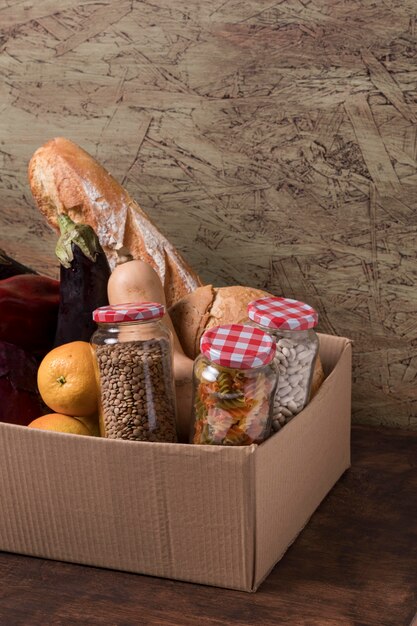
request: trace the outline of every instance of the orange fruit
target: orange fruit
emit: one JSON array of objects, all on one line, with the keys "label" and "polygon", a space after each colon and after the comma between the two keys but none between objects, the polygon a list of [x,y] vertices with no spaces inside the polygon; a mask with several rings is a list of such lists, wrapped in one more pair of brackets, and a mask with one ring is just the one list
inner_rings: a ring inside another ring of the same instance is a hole
[{"label": "orange fruit", "polygon": [[48,353],[41,362],[38,371],[38,388],[44,402],[54,412],[72,416],[76,415],[89,416],[97,412],[98,408],[98,388],[95,373],[94,358],[89,342],[76,341],[59,346]]},{"label": "orange fruit", "polygon": [[84,423],[77,418],[62,414],[56,413],[51,413],[37,418],[31,422],[27,427],[32,428],[80,435],[91,435],[90,431]]},{"label": "orange fruit", "polygon": [[95,413],[94,415],[86,417],[75,416],[76,419],[81,421],[88,429],[93,436],[100,436],[99,422],[99,418]]}]

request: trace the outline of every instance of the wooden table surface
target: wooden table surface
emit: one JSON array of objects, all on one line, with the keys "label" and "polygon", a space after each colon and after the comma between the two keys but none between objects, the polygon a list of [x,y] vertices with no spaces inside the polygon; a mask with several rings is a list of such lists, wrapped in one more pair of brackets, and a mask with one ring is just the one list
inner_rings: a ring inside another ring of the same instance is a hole
[{"label": "wooden table surface", "polygon": [[417,433],[355,426],[352,433],[353,464],[322,504],[299,537],[257,592],[251,594],[4,553],[0,553],[0,626],[107,625],[216,626],[231,624],[236,626],[281,624],[292,626],[410,626],[417,609]]}]

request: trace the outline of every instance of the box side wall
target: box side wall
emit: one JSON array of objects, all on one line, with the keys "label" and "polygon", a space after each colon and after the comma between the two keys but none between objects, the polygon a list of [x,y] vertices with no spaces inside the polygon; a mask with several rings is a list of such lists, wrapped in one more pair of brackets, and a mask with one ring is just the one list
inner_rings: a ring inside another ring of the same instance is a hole
[{"label": "box side wall", "polygon": [[251,469],[255,447],[240,449],[114,441],[31,430],[6,424],[0,424],[0,550],[8,551],[159,576],[239,589],[250,590],[252,581],[254,544],[254,501]]},{"label": "box side wall", "polygon": [[[331,488],[350,464],[351,375],[351,346],[348,340],[332,342],[331,338],[327,337],[324,365],[327,371],[332,370],[312,402],[284,428],[259,447],[256,453],[255,471],[256,499],[256,564],[254,574],[254,589],[258,586],[296,537]],[[336,364],[331,359],[340,353]]]},{"label": "box side wall", "polygon": [[330,374],[338,363],[347,344],[352,344],[351,340],[344,337],[340,337],[321,333],[317,333],[319,338],[319,350],[321,359],[323,364],[323,368],[326,376]]}]

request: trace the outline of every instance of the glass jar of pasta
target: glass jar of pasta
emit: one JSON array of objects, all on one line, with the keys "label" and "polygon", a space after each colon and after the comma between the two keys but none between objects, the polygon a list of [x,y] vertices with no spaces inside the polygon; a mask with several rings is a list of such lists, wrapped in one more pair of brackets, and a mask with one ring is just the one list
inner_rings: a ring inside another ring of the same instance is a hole
[{"label": "glass jar of pasta", "polygon": [[277,297],[267,297],[248,303],[248,317],[262,330],[269,333],[276,340],[276,348],[275,360],[279,373],[279,377],[274,404],[273,421],[273,430],[278,430],[303,409],[309,400],[314,369],[319,347],[319,340],[314,328],[318,322],[318,314],[310,305],[293,299]]},{"label": "glass jar of pasta", "polygon": [[269,335],[257,328],[247,325],[233,324],[213,328],[205,332],[200,341],[201,352],[194,365],[193,428],[191,442],[195,444],[228,445],[249,445],[253,443],[260,443],[271,434],[273,403],[277,381],[277,374],[274,358],[276,348],[275,343]]}]

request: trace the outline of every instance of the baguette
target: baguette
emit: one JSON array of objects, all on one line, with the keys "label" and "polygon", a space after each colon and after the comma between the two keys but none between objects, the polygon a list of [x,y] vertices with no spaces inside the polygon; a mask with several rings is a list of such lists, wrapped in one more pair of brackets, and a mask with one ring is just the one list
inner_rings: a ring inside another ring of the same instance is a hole
[{"label": "baguette", "polygon": [[133,258],[142,260],[148,263],[156,270],[163,285],[168,307],[203,283],[176,249],[156,227],[146,214],[122,186],[90,155],[76,144],[64,138],[56,138],[49,141],[37,150],[30,160],[28,173],[31,190],[38,207],[52,227],[58,231],[57,214],[66,213],[75,221],[89,224],[95,231],[108,259],[111,269],[115,267],[119,249],[129,250]]}]

